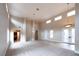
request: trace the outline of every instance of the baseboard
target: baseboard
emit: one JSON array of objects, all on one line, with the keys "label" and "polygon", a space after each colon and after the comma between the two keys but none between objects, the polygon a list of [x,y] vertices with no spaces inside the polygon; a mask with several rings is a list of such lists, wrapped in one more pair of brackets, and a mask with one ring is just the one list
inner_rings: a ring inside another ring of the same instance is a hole
[{"label": "baseboard", "polygon": [[[69,42],[60,42],[61,41],[43,40],[43,41],[50,41],[50,42],[54,42],[54,43],[65,43],[65,44],[76,45],[75,43],[69,43]],[[42,40],[42,39],[41,39]]]}]

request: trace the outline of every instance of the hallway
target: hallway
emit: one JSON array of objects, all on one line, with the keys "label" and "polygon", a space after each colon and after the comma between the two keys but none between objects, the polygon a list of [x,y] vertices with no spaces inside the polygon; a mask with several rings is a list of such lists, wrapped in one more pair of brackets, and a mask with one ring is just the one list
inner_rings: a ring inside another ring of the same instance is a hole
[{"label": "hallway", "polygon": [[[42,40],[38,41],[26,42],[22,47],[21,44],[17,45],[14,46],[16,47],[8,49],[7,53],[6,51],[6,56],[77,56],[76,52],[75,54],[73,50],[70,50],[66,48],[68,47],[63,47],[60,45],[65,43],[59,43],[47,41],[40,41]],[[72,46],[70,45],[69,45],[67,46]],[[21,47],[20,48],[20,46],[21,46]]]}]

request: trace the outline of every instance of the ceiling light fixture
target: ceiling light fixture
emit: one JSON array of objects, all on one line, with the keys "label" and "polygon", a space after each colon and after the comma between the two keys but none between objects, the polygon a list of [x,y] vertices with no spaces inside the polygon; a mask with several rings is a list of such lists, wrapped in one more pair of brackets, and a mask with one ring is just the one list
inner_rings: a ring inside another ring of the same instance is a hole
[{"label": "ceiling light fixture", "polygon": [[46,21],[47,24],[52,22],[50,21],[52,20],[50,20]]},{"label": "ceiling light fixture", "polygon": [[68,27],[72,27],[72,24],[69,24],[64,27],[70,28]]}]

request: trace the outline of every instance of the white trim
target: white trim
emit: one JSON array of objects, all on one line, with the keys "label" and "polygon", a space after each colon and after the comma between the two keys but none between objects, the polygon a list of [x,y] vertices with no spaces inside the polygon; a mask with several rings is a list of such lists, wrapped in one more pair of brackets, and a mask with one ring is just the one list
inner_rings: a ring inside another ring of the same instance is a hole
[{"label": "white trim", "polygon": [[[47,40],[46,38],[46,41],[54,42],[55,44],[55,42],[58,43],[63,43],[73,45],[78,45],[74,43],[64,42],[57,41]],[[45,41],[45,39],[40,39],[43,40]]]}]

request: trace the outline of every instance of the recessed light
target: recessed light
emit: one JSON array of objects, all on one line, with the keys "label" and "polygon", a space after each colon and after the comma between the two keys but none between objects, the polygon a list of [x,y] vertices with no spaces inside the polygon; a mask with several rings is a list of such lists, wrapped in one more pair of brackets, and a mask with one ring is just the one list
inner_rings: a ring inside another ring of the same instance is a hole
[{"label": "recessed light", "polygon": [[37,11],[39,11],[39,8],[36,8]]}]

